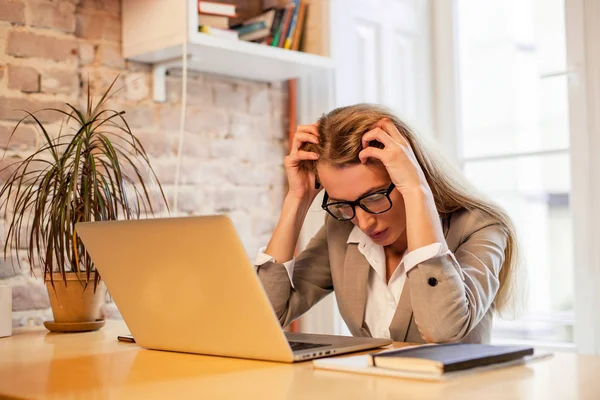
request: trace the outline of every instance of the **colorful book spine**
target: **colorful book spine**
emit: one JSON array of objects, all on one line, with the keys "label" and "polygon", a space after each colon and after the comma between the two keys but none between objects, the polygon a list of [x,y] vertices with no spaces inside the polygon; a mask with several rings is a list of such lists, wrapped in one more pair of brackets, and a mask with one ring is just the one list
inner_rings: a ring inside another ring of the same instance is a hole
[{"label": "colorful book spine", "polygon": [[282,34],[282,31],[285,19],[288,12],[288,7],[287,7],[283,9],[282,10],[280,20],[273,35],[273,39],[271,45],[271,46],[276,47],[278,46],[279,40]]},{"label": "colorful book spine", "polygon": [[290,3],[286,9],[286,13],[284,22],[282,26],[281,34],[278,41],[277,46],[282,48],[284,45],[285,40],[287,36],[291,22],[295,7],[295,3]]},{"label": "colorful book spine", "polygon": [[252,23],[252,24],[235,27],[233,29],[237,31],[240,36],[243,35],[251,33],[259,30],[266,29],[266,25],[265,22],[261,21],[261,22]]},{"label": "colorful book spine", "polygon": [[292,43],[292,50],[300,50],[300,46],[305,23],[308,5],[306,0],[301,0],[300,9]]},{"label": "colorful book spine", "polygon": [[298,16],[300,8],[300,4],[301,0],[294,0],[294,10],[292,18],[289,29],[287,33],[287,36],[284,42],[283,48],[286,49],[291,49],[293,36],[297,25]]}]

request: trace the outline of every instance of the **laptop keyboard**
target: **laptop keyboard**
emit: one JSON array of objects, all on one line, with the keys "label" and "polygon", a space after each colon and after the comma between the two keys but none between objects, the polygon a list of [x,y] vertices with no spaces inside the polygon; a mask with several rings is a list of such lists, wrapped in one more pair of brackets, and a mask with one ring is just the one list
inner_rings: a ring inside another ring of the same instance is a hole
[{"label": "laptop keyboard", "polygon": [[293,351],[297,351],[315,348],[328,346],[328,344],[319,344],[302,342],[290,341],[288,341],[289,344],[292,350]]}]

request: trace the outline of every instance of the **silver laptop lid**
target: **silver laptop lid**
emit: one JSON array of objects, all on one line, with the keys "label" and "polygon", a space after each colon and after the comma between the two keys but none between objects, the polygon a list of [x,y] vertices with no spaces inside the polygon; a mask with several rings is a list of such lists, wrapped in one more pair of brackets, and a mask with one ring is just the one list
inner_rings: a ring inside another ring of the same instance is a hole
[{"label": "silver laptop lid", "polygon": [[197,217],[80,223],[76,224],[76,229],[136,341],[144,348],[291,362],[293,355],[261,284],[230,219],[225,216],[202,216]]}]

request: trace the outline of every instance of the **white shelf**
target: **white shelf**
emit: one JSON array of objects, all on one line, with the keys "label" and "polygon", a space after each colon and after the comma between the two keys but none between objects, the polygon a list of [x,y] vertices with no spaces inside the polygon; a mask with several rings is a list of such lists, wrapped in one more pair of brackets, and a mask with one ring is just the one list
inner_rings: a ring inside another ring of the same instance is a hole
[{"label": "white shelf", "polygon": [[[242,41],[217,38],[201,33],[196,33],[191,35],[188,45],[188,67],[197,70],[239,78],[261,81],[279,81],[297,78],[316,72],[333,69],[333,61],[329,58],[311,54],[264,45]],[[177,60],[182,58],[182,45],[177,45],[131,57],[129,58],[135,61],[154,64],[166,62],[177,63]]]},{"label": "white shelf", "polygon": [[[243,41],[223,39],[194,31],[197,26],[197,18],[195,12],[196,0],[188,0],[188,18],[187,63],[188,69],[216,74],[236,78],[267,82],[276,82],[298,78],[316,73],[333,71],[333,61],[327,57]],[[181,67],[183,62],[183,32],[180,27],[185,23],[184,7],[180,1],[166,0],[155,0],[149,3],[141,0],[124,0],[124,44],[123,53],[126,58],[134,61],[153,64],[154,96],[156,101],[165,101],[165,74],[169,68]],[[170,23],[164,24],[166,12],[170,17]],[[156,25],[157,19],[162,19],[163,24]],[[181,23],[178,28],[177,20]]]}]

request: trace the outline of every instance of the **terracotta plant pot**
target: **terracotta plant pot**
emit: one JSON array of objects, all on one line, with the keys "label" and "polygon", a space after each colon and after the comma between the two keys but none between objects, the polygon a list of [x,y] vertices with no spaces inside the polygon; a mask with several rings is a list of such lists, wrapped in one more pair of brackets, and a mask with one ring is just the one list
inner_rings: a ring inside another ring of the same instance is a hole
[{"label": "terracotta plant pot", "polygon": [[[86,284],[84,274],[66,273],[66,285],[60,274],[53,274],[54,288],[49,279],[45,282],[48,292],[54,319],[54,325],[64,324],[63,328],[69,324],[70,328],[78,326],[91,328],[86,330],[96,330],[104,324],[97,324],[101,317],[101,308],[105,301],[106,293],[106,288],[102,280],[97,286],[95,291],[93,281]],[[46,324],[50,330],[66,331],[66,329],[52,329]],[[90,329],[98,325],[95,329]]]}]

